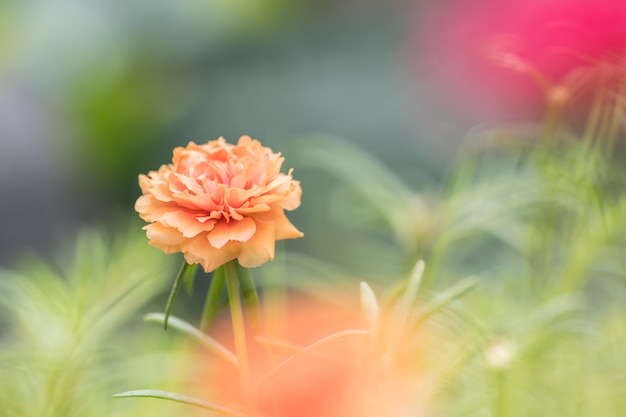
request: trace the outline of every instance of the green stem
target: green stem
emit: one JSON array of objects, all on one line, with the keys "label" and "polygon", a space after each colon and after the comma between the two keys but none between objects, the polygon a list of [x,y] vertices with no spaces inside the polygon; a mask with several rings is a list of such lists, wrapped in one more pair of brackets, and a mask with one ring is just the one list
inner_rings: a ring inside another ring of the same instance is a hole
[{"label": "green stem", "polygon": [[219,311],[225,282],[225,264],[213,272],[210,286],[208,290],[203,310],[200,328],[202,332],[208,334],[209,331]]},{"label": "green stem", "polygon": [[238,359],[240,376],[242,385],[246,398],[250,399],[250,375],[247,350],[245,325],[242,304],[240,296],[238,272],[236,264],[237,260],[233,260],[224,265],[225,278],[229,301],[236,355]]},{"label": "green stem", "polygon": [[249,270],[241,265],[237,264],[238,277],[242,296],[250,326],[255,334],[260,334],[262,325],[261,323],[262,319],[259,298],[255,285]]}]

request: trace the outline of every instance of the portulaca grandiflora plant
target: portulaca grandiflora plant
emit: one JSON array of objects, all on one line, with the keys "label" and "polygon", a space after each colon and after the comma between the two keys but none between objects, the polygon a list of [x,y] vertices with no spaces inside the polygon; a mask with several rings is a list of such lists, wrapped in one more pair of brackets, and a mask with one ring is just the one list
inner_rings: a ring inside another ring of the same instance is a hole
[{"label": "portulaca grandiflora plant", "polygon": [[[241,416],[334,416],[477,415],[481,416],[584,415],[618,416],[626,410],[626,378],[621,344],[626,340],[626,266],[621,255],[626,248],[626,183],[620,153],[624,114],[623,59],[596,59],[555,80],[515,50],[496,50],[490,57],[494,64],[533,79],[543,95],[546,116],[542,123],[510,125],[478,130],[468,137],[448,175],[438,189],[415,190],[367,154],[336,138],[313,136],[298,144],[307,164],[332,176],[342,193],[325,190],[316,196],[331,196],[336,226],[346,237],[344,244],[364,249],[355,263],[388,262],[387,274],[362,279],[351,295],[336,296],[335,291],[309,285],[307,298],[284,289],[293,285],[285,279],[282,290],[263,284],[263,277],[253,278],[249,270],[274,258],[276,241],[303,236],[283,214],[300,206],[301,186],[291,173],[280,173],[283,157],[244,135],[235,146],[221,140],[175,149],[172,163],[139,178],[143,194],[136,203],[151,244],[168,253],[182,252],[185,260],[175,280],[164,313],[151,313],[145,318],[174,328],[201,342],[212,355],[199,354],[192,365],[197,384],[188,394],[155,389],[127,390],[116,397],[153,397],[185,403],[211,412]],[[193,280],[195,263],[212,273],[199,329],[169,314],[180,285]],[[223,303],[225,285],[232,330],[213,326]],[[257,286],[263,287],[264,303],[260,303]],[[342,250],[341,241],[330,250]]]},{"label": "portulaca grandiflora plant", "polygon": [[[441,416],[512,417],[543,416],[620,417],[626,415],[626,185],[623,149],[626,94],[623,52],[586,60],[554,79],[541,71],[542,61],[500,42],[497,50],[490,49],[492,63],[535,80],[544,100],[545,121],[478,129],[465,139],[444,180],[404,179],[365,152],[338,138],[318,135],[292,141],[295,171],[283,169],[284,157],[246,135],[233,144],[222,138],[176,148],[171,162],[138,178],[141,194],[135,203],[151,248],[138,231],[107,240],[106,234],[81,233],[73,257],[63,256],[57,267],[31,260],[0,276],[0,407],[3,416],[96,417],[210,415],[250,417]],[[283,250],[282,241],[302,237],[313,240],[306,254]],[[285,214],[302,205],[302,225],[295,226]],[[303,191],[297,176],[303,171],[315,173]],[[596,15],[596,6],[587,13],[567,14],[574,19]],[[564,0],[542,15],[550,19]],[[177,274],[169,262],[183,263]]]},{"label": "portulaca grandiflora plant", "polygon": [[[376,276],[355,286],[353,294],[337,298],[333,291],[310,289],[308,297],[263,286],[248,270],[274,258],[275,241],[303,235],[285,218],[283,211],[297,208],[300,202],[300,183],[280,171],[283,158],[246,136],[233,146],[221,140],[175,149],[173,163],[140,178],[143,194],[136,203],[151,243],[166,252],[182,252],[185,260],[172,288],[164,313],[147,314],[146,320],[169,326],[200,342],[209,353],[195,355],[191,371],[196,385],[187,387],[193,395],[151,388],[121,392],[115,397],[152,397],[176,401],[215,413],[242,416],[379,416],[476,414],[499,416],[531,415],[541,409],[557,415],[583,415],[589,408],[604,416],[616,415],[626,405],[617,387],[625,387],[619,345],[625,340],[624,301],[624,266],[619,252],[624,249],[626,210],[622,172],[614,154],[624,110],[615,89],[600,89],[589,109],[588,122],[580,133],[567,124],[567,102],[547,94],[550,118],[543,124],[485,130],[469,138],[440,193],[416,192],[366,154],[336,138],[317,137],[299,145],[311,162],[351,189],[336,220],[357,239],[368,239],[371,247],[381,246],[368,256],[385,253],[389,240],[376,242],[382,224],[394,239],[394,263],[415,266],[386,291],[372,291],[386,280]],[[199,328],[170,314],[179,287],[194,279],[194,262],[212,274]],[[223,286],[226,290],[232,330],[213,326],[223,303]],[[264,303],[260,303],[256,285],[263,287]]]}]

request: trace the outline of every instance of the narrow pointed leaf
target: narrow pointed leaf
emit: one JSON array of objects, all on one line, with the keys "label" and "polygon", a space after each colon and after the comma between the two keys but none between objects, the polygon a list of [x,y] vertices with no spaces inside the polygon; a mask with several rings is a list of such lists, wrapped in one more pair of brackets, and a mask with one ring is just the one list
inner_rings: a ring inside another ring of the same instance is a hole
[{"label": "narrow pointed leaf", "polygon": [[361,309],[368,327],[370,333],[374,338],[378,332],[380,324],[380,310],[375,293],[367,283],[363,281],[360,284],[360,295]]},{"label": "narrow pointed leaf", "polygon": [[397,321],[401,327],[405,324],[415,303],[419,290],[425,267],[424,261],[420,259],[415,266],[412,272],[406,288],[400,301]]},{"label": "narrow pointed leaf", "polygon": [[165,309],[165,315],[163,323],[165,331],[167,329],[168,323],[168,319],[171,313],[175,299],[177,295],[181,285],[185,277],[190,266],[185,260],[183,263],[176,277],[172,288],[167,301]]},{"label": "narrow pointed leaf", "polygon": [[440,293],[435,297],[420,310],[418,314],[418,322],[422,322],[445,307],[454,300],[459,298],[475,288],[479,282],[476,278],[467,278],[453,285]]},{"label": "narrow pointed leaf", "polygon": [[203,310],[200,328],[204,333],[208,333],[219,311],[222,304],[221,301],[224,290],[225,282],[225,273],[224,266],[220,266],[217,270],[214,271],[212,277],[203,309]]},{"label": "narrow pointed leaf", "polygon": [[[238,260],[233,260],[224,265],[225,278],[231,316],[231,320],[235,350],[239,365],[238,367],[241,380],[241,386],[247,391],[250,387],[250,372],[245,323],[242,303],[241,300],[240,289],[237,266]],[[251,393],[248,390],[247,395]]]},{"label": "narrow pointed leaf", "polygon": [[[236,356],[216,340],[200,331],[189,323],[181,319],[174,316],[169,316],[169,323],[172,328],[192,337],[206,347],[213,353],[223,359],[237,366],[238,362]],[[147,322],[163,323],[165,319],[164,314],[158,313],[149,313],[142,318]]]},{"label": "narrow pointed leaf", "polygon": [[191,295],[193,292],[193,288],[198,264],[194,264],[187,268],[187,270],[184,278],[185,290],[188,295]]},{"label": "narrow pointed leaf", "polygon": [[133,390],[112,395],[116,398],[129,398],[138,397],[155,398],[167,400],[186,404],[201,408],[225,415],[240,417],[246,417],[246,415],[240,411],[196,398],[183,395],[166,391],[156,390]]},{"label": "narrow pointed leaf", "polygon": [[258,294],[250,272],[247,268],[243,267],[237,263],[237,269],[239,281],[245,307],[251,327],[255,333],[261,333],[261,312]]}]

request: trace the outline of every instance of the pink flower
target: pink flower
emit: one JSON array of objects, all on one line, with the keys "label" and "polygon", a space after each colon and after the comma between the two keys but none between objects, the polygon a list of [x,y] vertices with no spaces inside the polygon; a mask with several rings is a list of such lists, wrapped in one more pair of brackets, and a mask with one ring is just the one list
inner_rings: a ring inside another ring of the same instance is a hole
[{"label": "pink flower", "polygon": [[291,170],[286,174],[280,172],[284,158],[248,136],[242,136],[237,145],[228,144],[222,137],[199,146],[191,141],[186,147],[179,147],[174,150],[172,163],[150,172],[146,175],[139,175],[139,182],[143,195],[138,198],[135,207],[141,218],[150,223],[144,227],[150,244],[168,253],[182,252],[188,264],[199,263],[208,273],[236,258],[243,267],[256,267],[274,258],[275,240],[301,237],[302,233],[295,228],[285,216],[284,210],[292,210],[300,206],[301,188],[299,182],[292,179]]},{"label": "pink flower", "polygon": [[418,41],[415,49],[419,65],[425,71],[421,74],[430,82],[434,82],[445,101],[473,117],[514,119],[543,114],[545,101],[549,96],[552,88],[569,88],[587,72],[586,78],[598,80],[603,77],[588,72],[603,65],[623,66],[623,58],[626,51],[626,3],[622,0],[527,0],[523,1],[501,0],[462,0],[444,3],[420,15]]}]

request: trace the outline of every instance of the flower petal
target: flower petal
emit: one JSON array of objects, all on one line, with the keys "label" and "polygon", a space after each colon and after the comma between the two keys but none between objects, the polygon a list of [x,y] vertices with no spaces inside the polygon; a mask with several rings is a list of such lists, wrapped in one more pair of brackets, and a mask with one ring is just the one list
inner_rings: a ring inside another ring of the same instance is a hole
[{"label": "flower petal", "polygon": [[198,219],[197,214],[189,211],[179,210],[173,210],[163,215],[162,222],[164,225],[176,228],[181,232],[185,238],[190,238],[195,236],[202,232],[208,232],[212,230],[216,220],[202,222]]},{"label": "flower petal", "polygon": [[208,235],[208,240],[211,245],[216,248],[221,248],[230,241],[246,242],[255,234],[256,228],[255,221],[251,218],[245,217],[240,220],[227,222],[223,221],[217,222],[214,228]]},{"label": "flower petal", "polygon": [[239,263],[243,266],[249,268],[259,266],[269,260],[273,260],[275,251],[275,224],[271,222],[256,221],[256,232],[252,238],[244,244],[242,245],[240,254],[238,257]]},{"label": "flower petal", "polygon": [[270,222],[275,224],[275,240],[280,240],[298,238],[303,236],[303,233],[298,230],[289,220],[286,216],[283,209],[279,207],[273,207],[269,212],[260,214],[253,217],[257,220],[257,226],[259,222]]},{"label": "flower petal", "polygon": [[173,253],[181,251],[181,245],[184,241],[183,235],[177,229],[165,226],[160,223],[153,223],[143,227],[146,232],[150,244],[162,250],[166,253]]},{"label": "flower petal", "polygon": [[229,144],[222,138],[200,145],[191,142],[185,147],[176,147],[171,163],[138,178],[143,195],[136,200],[135,207],[141,218],[150,224],[145,227],[150,243],[168,253],[181,251],[188,263],[199,263],[208,272],[237,257],[244,266],[257,266],[274,257],[275,240],[293,238],[303,236],[289,221],[283,211],[299,207],[301,193],[300,184],[291,177],[291,169],[288,174],[280,173],[284,158],[248,136],[242,136],[237,145]]},{"label": "flower petal", "polygon": [[232,260],[237,258],[241,250],[241,244],[238,242],[230,242],[220,248],[215,248],[209,243],[205,234],[201,234],[191,239],[186,240],[182,249],[186,261],[191,264],[197,263],[201,265],[206,273],[211,272],[220,266]]},{"label": "flower petal", "polygon": [[285,196],[283,200],[278,203],[281,207],[285,209],[290,211],[295,209],[299,207],[301,203],[301,198],[302,190],[299,181],[292,180],[291,188],[289,193]]}]

